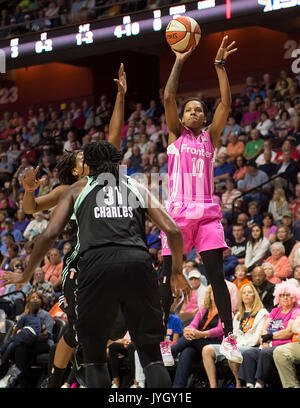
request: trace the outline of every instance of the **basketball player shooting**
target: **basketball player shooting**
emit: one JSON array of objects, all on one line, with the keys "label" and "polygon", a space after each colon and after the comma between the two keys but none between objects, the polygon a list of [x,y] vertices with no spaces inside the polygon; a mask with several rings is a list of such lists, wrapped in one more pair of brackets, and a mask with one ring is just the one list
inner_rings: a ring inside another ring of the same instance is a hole
[{"label": "basketball player shooting", "polygon": [[[192,97],[185,100],[179,118],[176,96],[180,73],[185,62],[191,54],[195,47],[190,48],[187,52],[182,53],[174,51],[176,58],[164,92],[164,106],[169,135],[167,152],[168,158],[169,194],[165,207],[182,232],[184,243],[184,253],[188,252],[195,246],[203,261],[210,282],[212,286],[216,304],[223,324],[224,336],[221,349],[229,360],[236,360],[240,358],[240,354],[236,346],[235,339],[231,336],[232,328],[232,315],[230,297],[223,275],[223,261],[222,250],[227,247],[221,222],[222,215],[220,206],[213,202],[214,149],[226,123],[228,115],[231,109],[231,92],[225,68],[225,63],[228,57],[238,50],[234,48],[235,40],[228,45],[228,36],[224,36],[214,62],[220,88],[221,100],[216,110],[211,124],[206,127],[208,109],[200,99]],[[164,274],[161,286],[161,294],[165,315],[165,321],[167,321],[172,298],[172,292],[169,284],[172,268],[172,259],[166,236],[162,231],[162,252],[164,260]]]}]

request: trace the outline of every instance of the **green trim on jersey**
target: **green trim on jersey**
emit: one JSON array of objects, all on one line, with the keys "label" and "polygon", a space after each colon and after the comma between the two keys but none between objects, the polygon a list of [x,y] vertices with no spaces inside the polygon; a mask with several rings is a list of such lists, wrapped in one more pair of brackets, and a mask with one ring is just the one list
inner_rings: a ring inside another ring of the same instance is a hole
[{"label": "green trim on jersey", "polygon": [[78,208],[86,196],[97,184],[97,180],[95,180],[87,176],[87,183],[78,196],[74,204],[74,209],[72,214],[71,219],[75,221],[77,225],[77,235],[76,244],[73,251],[67,260],[64,268],[62,272],[62,286],[64,287],[65,282],[68,274],[69,272],[69,268],[71,263],[77,256],[79,252],[80,245],[79,238],[79,228],[76,215],[76,212]]}]

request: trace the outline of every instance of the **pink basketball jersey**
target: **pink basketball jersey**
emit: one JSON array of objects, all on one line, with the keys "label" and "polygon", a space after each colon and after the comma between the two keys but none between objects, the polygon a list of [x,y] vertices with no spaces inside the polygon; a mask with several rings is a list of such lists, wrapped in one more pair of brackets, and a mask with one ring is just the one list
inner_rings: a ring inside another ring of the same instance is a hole
[{"label": "pink basketball jersey", "polygon": [[213,180],[214,174],[214,149],[208,132],[204,131],[196,138],[188,128],[184,128],[183,132],[179,138],[173,143],[169,145],[167,150],[168,158],[169,188],[169,192],[168,201],[171,202],[175,201],[183,203],[189,203],[193,202],[204,203],[212,203],[213,198],[214,184]]}]

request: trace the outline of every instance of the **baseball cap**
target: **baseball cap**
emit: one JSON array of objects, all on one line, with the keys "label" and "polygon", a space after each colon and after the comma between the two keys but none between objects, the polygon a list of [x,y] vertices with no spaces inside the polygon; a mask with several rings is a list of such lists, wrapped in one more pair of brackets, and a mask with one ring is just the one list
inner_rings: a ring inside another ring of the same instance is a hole
[{"label": "baseball cap", "polygon": [[284,213],[283,211],[282,217],[291,217],[292,219],[292,212],[290,211],[285,211]]},{"label": "baseball cap", "polygon": [[201,275],[199,271],[197,269],[193,269],[193,271],[192,269],[188,275],[188,279],[195,278],[196,278],[200,279]]}]

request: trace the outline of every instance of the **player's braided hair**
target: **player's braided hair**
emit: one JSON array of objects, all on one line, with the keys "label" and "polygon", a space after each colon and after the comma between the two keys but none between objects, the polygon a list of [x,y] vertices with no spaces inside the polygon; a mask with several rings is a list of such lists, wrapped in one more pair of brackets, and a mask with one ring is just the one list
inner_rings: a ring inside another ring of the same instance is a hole
[{"label": "player's braided hair", "polygon": [[89,166],[90,170],[89,176],[97,176],[101,173],[112,173],[118,180],[118,169],[116,165],[122,160],[122,155],[120,151],[114,146],[110,143],[106,141],[101,141],[97,142],[92,142],[85,145],[84,150],[84,162]]},{"label": "player's braided hair", "polygon": [[58,171],[59,180],[61,184],[71,185],[72,184],[79,180],[72,173],[73,170],[76,166],[76,162],[77,154],[81,151],[79,150],[75,150],[73,151],[64,153],[62,157],[58,162],[56,167]]}]

